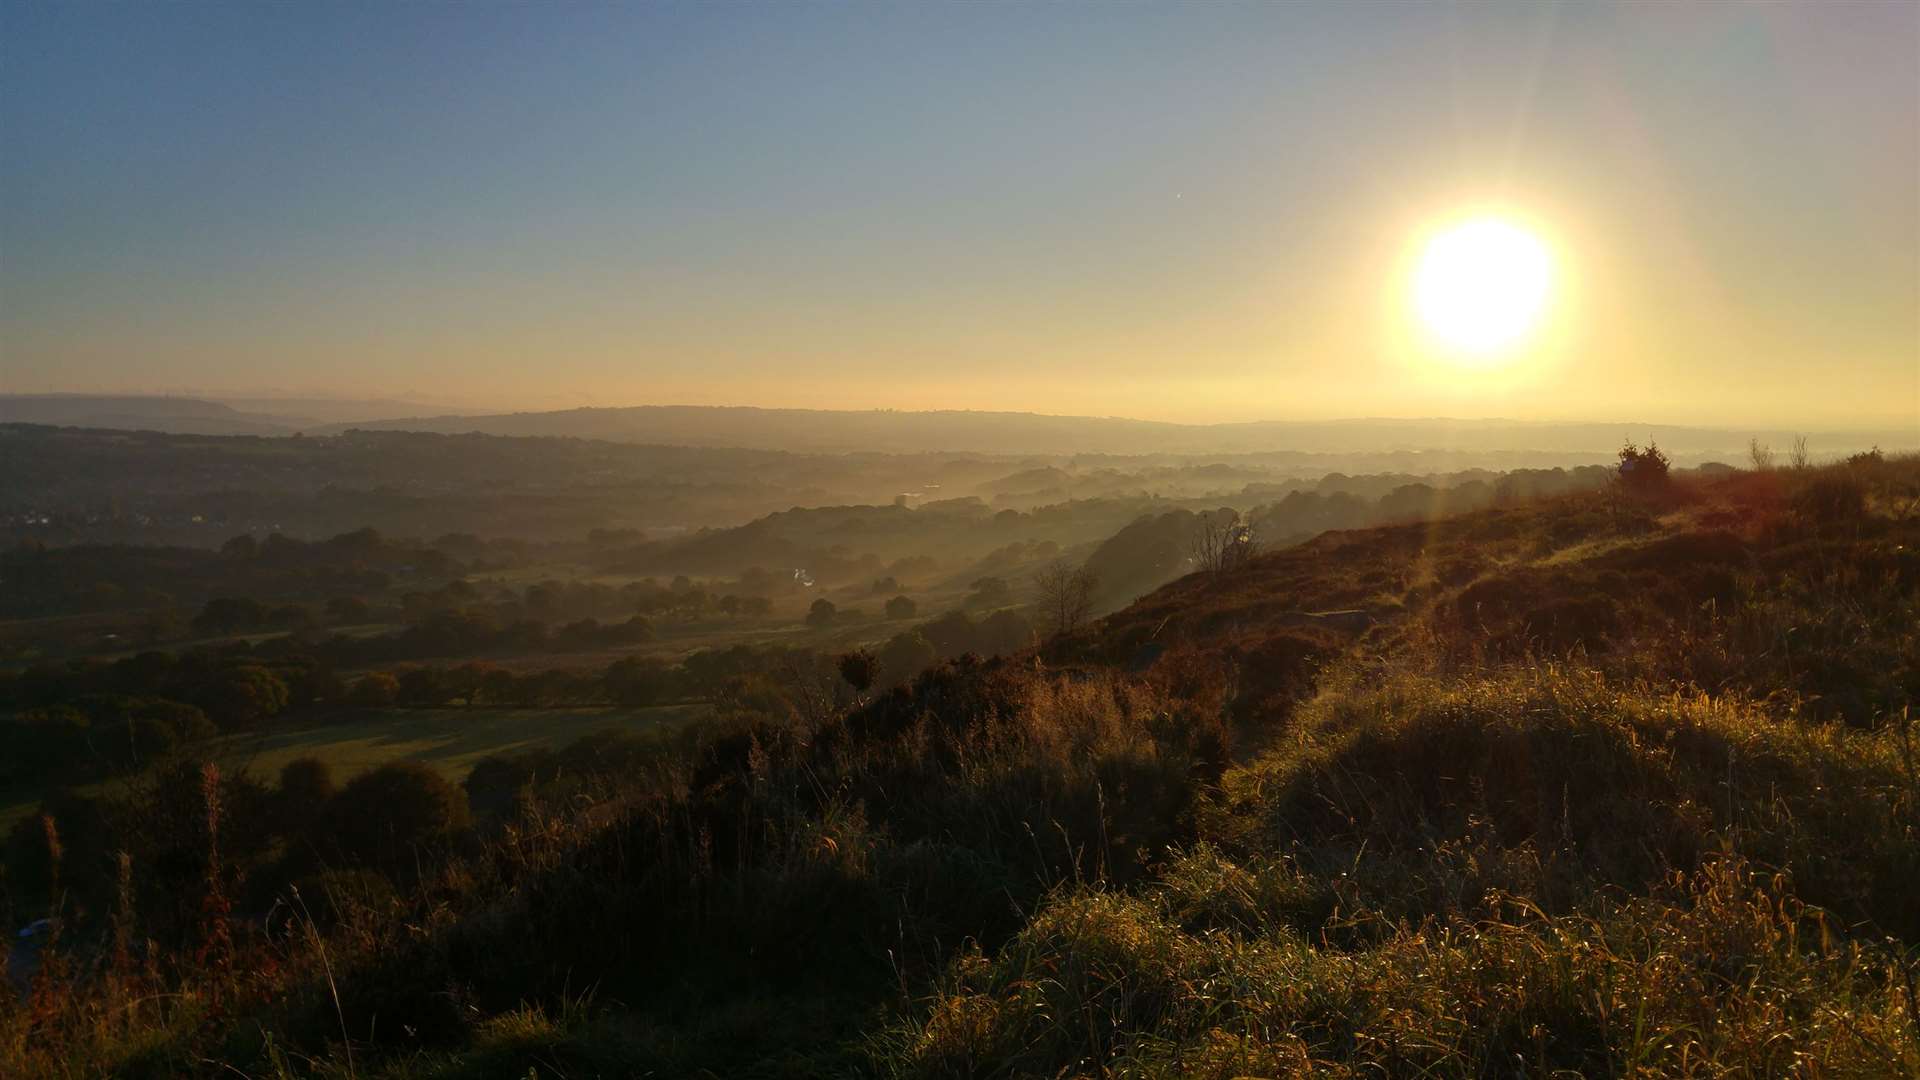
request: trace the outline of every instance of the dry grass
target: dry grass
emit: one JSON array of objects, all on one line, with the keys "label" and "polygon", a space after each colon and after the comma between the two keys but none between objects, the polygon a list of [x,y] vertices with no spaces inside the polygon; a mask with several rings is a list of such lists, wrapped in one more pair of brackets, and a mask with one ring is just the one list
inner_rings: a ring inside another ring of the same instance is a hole
[{"label": "dry grass", "polygon": [[[599,776],[540,780],[497,834],[422,854],[403,880],[338,869],[259,927],[236,913],[231,966],[210,951],[143,949],[135,904],[87,918],[56,890],[49,907],[72,918],[35,994],[0,1005],[0,1071],[7,1075],[538,1076],[1883,1076],[1920,1074],[1920,731],[1920,568],[1913,458],[1684,483],[1651,502],[1602,492],[1318,539],[1233,572],[1178,581],[1040,659],[947,665],[857,708],[737,714],[676,749]],[[1314,622],[1300,613],[1366,606],[1371,624]],[[237,896],[215,867],[197,889]]]},{"label": "dry grass", "polygon": [[1399,927],[1364,948],[1345,950],[1310,941],[1261,910],[1252,871],[1201,848],[1169,867],[1166,887],[1142,896],[1077,889],[1056,898],[996,956],[963,955],[920,1014],[879,1041],[890,1074],[917,1077],[1098,1075],[1152,1077],[1331,1076],[1893,1076],[1920,1070],[1920,1040],[1900,956],[1834,941],[1820,916],[1778,889],[1777,883],[1732,859],[1664,882],[1655,894],[1577,916],[1548,917],[1520,896],[1492,895],[1478,913]]}]

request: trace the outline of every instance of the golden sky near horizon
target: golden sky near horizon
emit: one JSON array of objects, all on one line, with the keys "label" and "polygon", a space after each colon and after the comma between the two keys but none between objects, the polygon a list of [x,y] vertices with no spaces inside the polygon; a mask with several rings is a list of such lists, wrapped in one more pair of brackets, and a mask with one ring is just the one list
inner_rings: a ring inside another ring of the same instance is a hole
[{"label": "golden sky near horizon", "polygon": [[[417,396],[488,409],[668,403],[1023,410],[1183,420],[1439,415],[1705,423],[1920,424],[1920,8],[1865,1],[1832,5],[1063,7],[663,6],[550,10],[362,6],[24,9],[0,19],[0,390]],[[1522,329],[1494,355],[1459,356],[1422,294],[1499,322],[1515,288],[1473,299],[1494,260],[1458,258],[1422,293],[1422,260],[1438,230],[1490,217],[1535,242],[1549,272]]]}]

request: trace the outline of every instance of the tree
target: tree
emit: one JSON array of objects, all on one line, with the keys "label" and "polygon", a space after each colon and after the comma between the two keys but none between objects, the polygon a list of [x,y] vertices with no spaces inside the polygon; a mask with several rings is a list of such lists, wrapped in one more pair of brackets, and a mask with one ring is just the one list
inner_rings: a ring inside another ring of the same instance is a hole
[{"label": "tree", "polygon": [[885,603],[885,612],[888,618],[895,619],[911,618],[917,612],[917,604],[910,598],[903,595],[897,595]]},{"label": "tree", "polygon": [[1792,468],[1798,471],[1804,471],[1812,466],[1812,456],[1808,446],[1807,436],[1797,435],[1794,439],[1789,454],[1789,461]]},{"label": "tree", "polygon": [[501,705],[513,703],[517,700],[518,679],[511,670],[495,665],[489,665],[481,675],[477,688],[477,693],[483,702],[490,705]]},{"label": "tree", "polygon": [[917,632],[932,645],[937,656],[944,659],[957,657],[966,653],[978,651],[980,645],[978,627],[964,611],[956,609],[944,613],[917,628]]},{"label": "tree", "polygon": [[278,819],[277,831],[286,836],[309,836],[337,789],[330,765],[318,758],[309,756],[289,761],[280,772],[279,787],[274,800],[274,811]]},{"label": "tree", "polygon": [[1002,578],[990,576],[975,580],[971,585],[969,594],[964,602],[968,608],[988,608],[1002,606],[1010,602],[1012,591],[1008,583]]},{"label": "tree", "polygon": [[1010,654],[1031,645],[1034,633],[1033,623],[1024,615],[1013,608],[1003,608],[984,618],[979,625],[979,638],[981,651],[989,655]]},{"label": "tree", "polygon": [[1259,549],[1254,525],[1234,510],[1225,509],[1216,513],[1200,515],[1198,527],[1190,542],[1188,555],[1197,569],[1205,573],[1220,574],[1235,571],[1248,565]]},{"label": "tree", "polygon": [[202,709],[189,704],[163,699],[154,699],[140,703],[134,710],[134,718],[154,721],[165,725],[172,733],[176,743],[191,743],[214,737],[219,731]]},{"label": "tree", "polygon": [[1756,438],[1750,438],[1748,453],[1752,468],[1756,471],[1767,471],[1773,469],[1775,462],[1775,454],[1771,447],[1761,442]]},{"label": "tree", "polygon": [[1097,579],[1089,572],[1061,560],[1051,564],[1036,575],[1036,604],[1043,633],[1050,638],[1074,633],[1086,623],[1092,612],[1092,596]]},{"label": "tree", "polygon": [[283,797],[293,801],[308,813],[315,811],[334,795],[336,789],[330,765],[319,758],[308,756],[295,759],[282,767],[279,780],[280,791]]},{"label": "tree", "polygon": [[401,704],[419,706],[434,706],[443,705],[455,695],[444,672],[434,667],[414,667],[401,672],[398,682],[398,700]]},{"label": "tree", "polygon": [[399,682],[394,676],[386,672],[372,672],[358,679],[347,695],[347,704],[360,708],[376,708],[391,707],[398,700]]},{"label": "tree", "polygon": [[203,690],[198,703],[218,726],[225,730],[245,727],[283,711],[291,703],[287,684],[271,671],[258,665],[242,664],[217,672]]},{"label": "tree", "polygon": [[85,713],[67,704],[25,710],[0,723],[0,735],[9,751],[6,762],[0,765],[0,780],[61,775],[73,772],[89,755],[91,720]]},{"label": "tree", "polygon": [[193,631],[208,636],[229,634],[256,628],[266,621],[267,613],[263,606],[251,598],[217,597],[208,601],[192,621]]},{"label": "tree", "polygon": [[880,652],[878,659],[880,671],[889,682],[904,682],[938,662],[934,646],[918,631],[910,631],[891,638]]},{"label": "tree", "polygon": [[1646,494],[1664,491],[1670,484],[1670,459],[1651,442],[1645,449],[1638,448],[1631,440],[1619,451],[1618,481],[1629,493]]},{"label": "tree", "polygon": [[174,666],[174,658],[167,653],[149,650],[114,662],[111,673],[112,686],[119,692],[137,696],[157,695],[161,693],[164,682]]},{"label": "tree", "polygon": [[805,620],[808,625],[815,628],[824,628],[832,624],[837,612],[836,606],[824,598],[814,600],[810,607]]}]

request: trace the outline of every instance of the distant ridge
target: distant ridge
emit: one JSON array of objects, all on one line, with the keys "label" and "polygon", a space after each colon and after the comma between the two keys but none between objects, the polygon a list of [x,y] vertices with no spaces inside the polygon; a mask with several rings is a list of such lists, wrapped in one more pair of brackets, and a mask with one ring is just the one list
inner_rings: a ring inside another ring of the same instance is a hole
[{"label": "distant ridge", "polygon": [[83,428],[154,431],[171,434],[232,435],[285,435],[337,425],[401,416],[422,409],[422,403],[387,399],[255,398],[221,400],[190,396],[162,395],[102,395],[71,393],[0,394],[0,423],[24,423]]},{"label": "distant ridge", "polygon": [[296,429],[270,416],[242,412],[227,405],[199,398],[164,396],[106,396],[75,394],[45,394],[41,395],[0,395],[0,422],[41,424],[54,426],[155,431],[174,434],[235,435],[289,435]]},{"label": "distant ridge", "polygon": [[1012,412],[776,409],[747,406],[654,405],[490,414],[394,415],[419,405],[394,400],[236,399],[234,404],[196,397],[149,395],[28,394],[0,396],[0,422],[185,434],[271,436],[337,434],[351,430],[576,438],[640,444],[824,453],[1143,454],[1222,455],[1291,452],[1351,454],[1434,452],[1609,456],[1626,439],[1654,443],[1685,459],[1739,462],[1754,437],[1782,452],[1802,433],[1816,456],[1849,452],[1877,444],[1886,449],[1920,449],[1920,430],[1794,431],[1780,429],[1716,428],[1622,422],[1534,422],[1505,419],[1388,418],[1189,424],[1122,418]]},{"label": "distant ridge", "polygon": [[358,429],[582,438],[657,444],[823,452],[951,452],[1063,454],[1222,454],[1300,451],[1341,453],[1410,450],[1612,453],[1625,438],[1657,442],[1669,451],[1690,456],[1723,455],[1734,461],[1753,437],[1784,450],[1796,434],[1806,434],[1813,452],[1833,454],[1879,444],[1888,449],[1920,446],[1920,433],[1895,430],[1844,432],[1726,429],[1620,422],[1559,423],[1437,418],[1257,422],[1199,425],[1109,417],[1068,416],[1013,412],[773,409],[739,406],[637,406],[462,416],[414,417],[331,426],[322,432]]}]

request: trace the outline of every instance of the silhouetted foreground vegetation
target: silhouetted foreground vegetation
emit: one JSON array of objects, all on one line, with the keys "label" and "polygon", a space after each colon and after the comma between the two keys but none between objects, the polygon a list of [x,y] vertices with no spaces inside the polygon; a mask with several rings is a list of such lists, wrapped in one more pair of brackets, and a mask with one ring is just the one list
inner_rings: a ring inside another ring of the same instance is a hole
[{"label": "silhouetted foreground vegetation", "polygon": [[[17,840],[40,851],[41,929],[21,994],[0,1007],[0,1068],[17,1075],[540,1076],[690,1075],[1097,1076],[1914,1075],[1920,1071],[1920,772],[1913,712],[1920,674],[1920,461],[1864,457],[1832,468],[1649,479],[1426,521],[1336,533],[1180,579],[1107,618],[994,661],[963,655],[890,686],[867,655],[742,682],[712,723],[673,739],[603,743],[556,756],[501,757],[458,790],[409,769],[378,770],[334,792],[322,770],[292,769],[272,788],[182,764],[134,808],[144,834],[50,814]],[[72,892],[83,829],[98,827],[90,894]]]}]

